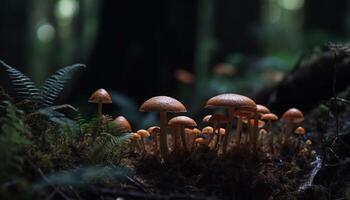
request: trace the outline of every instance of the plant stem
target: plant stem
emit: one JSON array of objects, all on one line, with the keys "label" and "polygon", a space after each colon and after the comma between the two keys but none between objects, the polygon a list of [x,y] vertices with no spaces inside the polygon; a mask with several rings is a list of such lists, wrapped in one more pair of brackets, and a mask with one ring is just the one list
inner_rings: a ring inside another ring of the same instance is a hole
[{"label": "plant stem", "polygon": [[187,152],[188,151],[186,143],[186,138],[184,130],[184,127],[180,127],[179,130],[180,128],[180,133],[181,139],[183,146],[184,150]]}]

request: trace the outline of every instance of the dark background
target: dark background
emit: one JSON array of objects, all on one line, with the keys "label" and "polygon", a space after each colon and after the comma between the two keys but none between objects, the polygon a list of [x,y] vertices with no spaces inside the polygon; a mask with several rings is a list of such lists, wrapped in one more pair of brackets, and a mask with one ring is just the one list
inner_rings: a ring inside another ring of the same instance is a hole
[{"label": "dark background", "polygon": [[[173,78],[175,70],[181,68],[191,72],[196,78],[197,82],[212,78],[211,70],[218,63],[230,63],[242,73],[245,69],[257,65],[261,59],[272,56],[274,60],[267,65],[275,65],[276,58],[283,61],[283,73],[289,72],[295,62],[296,55],[331,40],[345,41],[349,30],[349,1],[343,0],[332,1],[324,0],[297,0],[303,6],[290,9],[291,0],[276,0],[272,1],[254,0],[249,1],[215,0],[194,1],[182,0],[126,1],[104,0],[57,0],[53,1],[35,0],[28,1],[12,0],[1,0],[0,15],[0,58],[32,77],[39,85],[49,75],[60,67],[75,63],[85,63],[88,67],[73,83],[63,97],[66,101],[83,102],[94,90],[102,87],[122,93],[139,103],[152,96],[163,94],[181,98],[181,84]],[[38,30],[42,24],[49,24],[55,31],[54,36],[45,42],[37,38]],[[71,5],[72,1],[77,8],[71,16],[61,17],[57,14],[59,5]],[[215,85],[232,80],[241,82],[248,78],[260,76],[264,72],[260,70],[258,74],[230,77],[226,80],[211,85]],[[218,92],[234,90],[245,93],[244,88],[250,88],[247,93],[254,91],[254,85],[235,88],[239,84],[215,90]],[[191,87],[195,90],[201,87],[195,83]],[[278,21],[271,17],[279,15]],[[2,70],[1,79],[5,75]]]}]

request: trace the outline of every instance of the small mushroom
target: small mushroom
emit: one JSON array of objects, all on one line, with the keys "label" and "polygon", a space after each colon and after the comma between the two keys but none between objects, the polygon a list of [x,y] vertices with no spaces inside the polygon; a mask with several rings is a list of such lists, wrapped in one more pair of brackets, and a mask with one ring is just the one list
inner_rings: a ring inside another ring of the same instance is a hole
[{"label": "small mushroom", "polygon": [[141,152],[141,149],[138,143],[138,141],[142,140],[141,139],[141,136],[140,135],[136,133],[132,133],[131,136],[130,141],[131,139],[130,147],[130,151],[131,153],[135,153],[135,150],[139,150],[137,151]]},{"label": "small mushroom", "polygon": [[131,126],[128,120],[123,116],[119,116],[115,118],[114,121],[116,123],[116,127],[117,129],[122,131],[125,132],[131,132],[132,130]]},{"label": "small mushroom", "polygon": [[137,134],[141,136],[141,145],[143,149],[143,152],[146,152],[145,142],[145,138],[149,137],[150,135],[150,133],[148,131],[144,129],[141,129],[137,131]]},{"label": "small mushroom", "polygon": [[[167,123],[170,125],[170,126],[175,128],[177,132],[175,136],[174,139],[176,139],[177,136],[176,135],[180,135],[182,143],[182,145],[185,151],[187,151],[187,145],[185,133],[184,128],[187,127],[193,127],[197,126],[197,123],[192,119],[186,116],[178,116],[173,118]],[[175,140],[175,148],[174,147],[175,153],[177,150],[177,145]]]},{"label": "small mushroom", "polygon": [[161,131],[160,132],[160,127],[158,126],[153,126],[151,127],[150,127],[146,130],[152,135],[154,146],[154,150],[155,154],[158,154],[158,137]]},{"label": "small mushroom", "polygon": [[214,131],[213,127],[209,126],[207,126],[202,129],[202,134],[208,135],[209,137],[209,139],[207,143],[208,148],[212,140],[214,135]]},{"label": "small mushroom", "polygon": [[269,142],[270,150],[271,153],[274,154],[274,145],[273,147],[274,139],[272,131],[271,133],[272,127],[272,121],[274,121],[278,120],[278,116],[272,113],[267,113],[269,114],[264,114],[261,116],[261,120],[269,121],[268,122],[268,126],[267,131],[269,132],[270,136]]},{"label": "small mushroom", "polygon": [[305,133],[305,129],[302,127],[300,126],[296,128],[294,132],[298,137],[297,143],[296,147],[299,152],[301,141],[302,134],[303,136]]},{"label": "small mushroom", "polygon": [[88,101],[90,103],[97,103],[98,105],[98,118],[101,119],[102,115],[102,108],[103,104],[107,104],[112,103],[112,99],[110,95],[106,90],[101,88],[101,89],[96,90],[90,97]]},{"label": "small mushroom", "polygon": [[295,124],[302,122],[304,120],[304,116],[302,112],[299,110],[295,108],[291,108],[288,110],[282,115],[281,120],[281,121],[286,122],[286,128],[284,133],[285,137],[284,139],[284,143],[289,144],[290,142],[290,137],[293,130]]},{"label": "small mushroom", "polygon": [[259,139],[260,137],[259,142],[262,148],[264,145],[264,139],[266,136],[268,132],[264,129],[262,129],[264,128],[260,129],[259,134]]},{"label": "small mushroom", "polygon": [[161,129],[160,138],[160,153],[162,158],[166,160],[168,155],[167,135],[167,131],[166,130],[168,121],[167,120],[167,112],[178,113],[183,112],[187,112],[186,108],[185,107],[182,103],[175,99],[167,96],[158,96],[150,98],[141,105],[139,110],[143,112],[159,112],[160,114],[160,131]]}]

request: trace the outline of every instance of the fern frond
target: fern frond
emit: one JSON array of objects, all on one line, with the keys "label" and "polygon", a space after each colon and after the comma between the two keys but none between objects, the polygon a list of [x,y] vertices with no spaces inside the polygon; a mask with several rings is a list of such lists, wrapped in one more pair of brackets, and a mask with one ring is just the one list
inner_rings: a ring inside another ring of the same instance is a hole
[{"label": "fern frond", "polygon": [[42,103],[41,101],[42,106],[48,106],[52,105],[54,101],[64,88],[66,82],[71,79],[72,76],[74,72],[78,70],[78,69],[85,68],[86,66],[82,64],[75,64],[63,68],[59,70],[49,78],[47,79],[41,89],[42,91]]},{"label": "fern frond", "polygon": [[25,99],[29,99],[35,101],[40,101],[41,97],[40,95],[40,91],[32,80],[18,70],[10,66],[4,62],[5,61],[0,60],[0,64],[4,66],[9,77],[14,87],[14,89],[20,99],[24,100]]}]

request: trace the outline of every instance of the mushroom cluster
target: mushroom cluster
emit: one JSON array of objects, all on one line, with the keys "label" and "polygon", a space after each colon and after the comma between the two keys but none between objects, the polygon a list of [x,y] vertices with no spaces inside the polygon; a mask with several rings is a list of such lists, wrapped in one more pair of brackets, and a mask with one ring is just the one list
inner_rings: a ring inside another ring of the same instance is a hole
[{"label": "mushroom cluster", "polygon": [[[134,153],[159,155],[162,159],[167,160],[170,154],[182,152],[190,152],[204,149],[212,151],[218,154],[225,154],[232,149],[239,149],[243,147],[249,149],[256,154],[258,151],[273,154],[283,145],[294,146],[297,151],[308,149],[310,140],[303,143],[302,137],[306,132],[304,128],[300,126],[304,118],[303,113],[296,108],[291,108],[284,113],[280,120],[282,127],[282,131],[276,131],[273,126],[279,118],[265,106],[257,104],[250,98],[239,94],[229,93],[225,93],[210,98],[206,103],[205,108],[214,110],[213,114],[204,116],[201,123],[202,128],[197,127],[196,121],[187,116],[181,115],[175,116],[169,120],[167,113],[173,113],[175,114],[187,112],[186,107],[179,101],[171,97],[165,96],[155,96],[145,101],[138,109],[142,112],[159,112],[160,120],[159,126],[153,126],[146,129],[141,129],[132,133],[130,144],[130,151]],[[89,101],[99,105],[98,116],[102,116],[102,103],[110,103],[111,99],[106,98],[109,96],[107,92],[100,89],[92,95]],[[121,130],[132,132],[131,124],[123,116],[119,116],[115,120]],[[223,109],[227,110],[227,114],[219,113],[216,109]],[[291,135],[295,132],[295,138]]]}]

